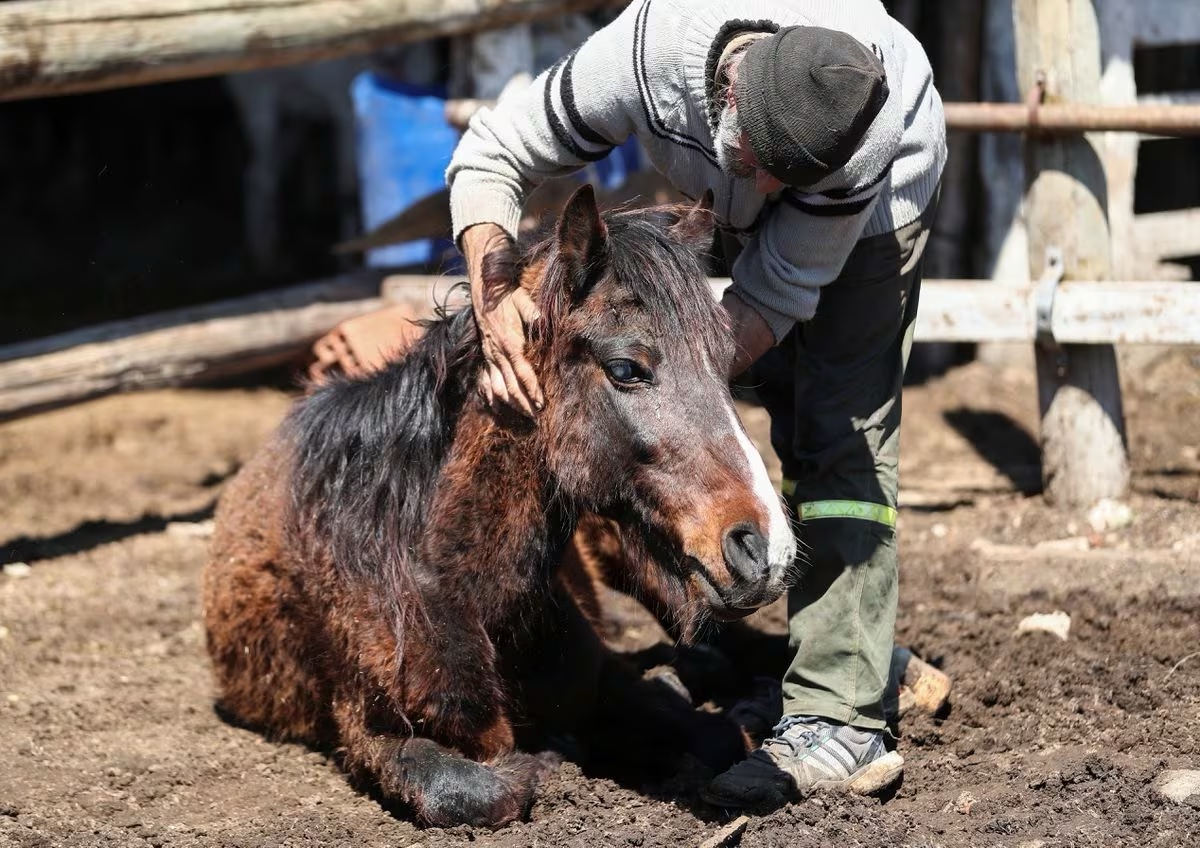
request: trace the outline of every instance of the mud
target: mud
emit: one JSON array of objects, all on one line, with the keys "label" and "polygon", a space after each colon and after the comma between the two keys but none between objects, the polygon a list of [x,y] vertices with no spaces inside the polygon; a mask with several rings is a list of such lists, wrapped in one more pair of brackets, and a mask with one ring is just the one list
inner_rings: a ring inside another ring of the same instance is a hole
[{"label": "mud", "polygon": [[[897,745],[907,762],[904,784],[883,801],[826,794],[752,816],[740,838],[741,846],[1183,846],[1200,844],[1200,796],[1170,801],[1156,787],[1167,770],[1200,768],[1200,353],[1185,348],[1125,360],[1126,409],[1134,471],[1130,524],[1096,530],[1084,512],[1051,507],[1037,494],[1036,393],[1028,363],[972,364],[906,392],[901,523],[902,589],[899,638],[954,677],[953,708],[941,718],[908,716]],[[699,846],[732,817],[697,797],[707,775],[698,769],[658,783],[591,778],[568,762],[545,785],[528,821],[500,831],[418,829],[351,789],[326,756],[224,724],[215,713],[198,612],[198,576],[207,552],[206,523],[223,484],[276,424],[290,397],[278,388],[125,395],[0,426],[0,650],[0,846],[422,845],[427,846]],[[633,605],[623,601],[613,611],[615,646],[630,651],[660,638],[656,626]],[[1059,610],[1071,616],[1068,638],[1016,631],[1025,615]],[[747,407],[744,416],[760,441],[766,432],[762,411]],[[759,627],[778,631],[783,613],[776,607],[758,616]]]}]

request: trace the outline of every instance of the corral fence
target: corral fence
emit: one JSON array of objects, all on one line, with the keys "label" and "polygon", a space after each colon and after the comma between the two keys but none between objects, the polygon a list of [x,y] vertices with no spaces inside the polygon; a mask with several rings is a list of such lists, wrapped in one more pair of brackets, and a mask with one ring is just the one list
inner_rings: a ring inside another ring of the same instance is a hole
[{"label": "corral fence", "polygon": [[[977,280],[925,280],[916,341],[1031,343],[1036,349],[1045,493],[1056,502],[1079,505],[1122,494],[1128,486],[1129,464],[1114,344],[1200,344],[1200,288],[1193,282],[1112,280],[1108,182],[1092,133],[1101,131],[1172,136],[1200,134],[1200,104],[1107,104],[1100,102],[1100,42],[1095,4],[1086,0],[1013,0],[1018,84],[1028,94],[1024,103],[947,103],[948,127],[977,132],[1021,132],[1025,138],[1026,180],[1023,210],[1028,232],[1030,284],[1012,286]],[[81,0],[20,0],[0,4],[0,100],[49,96],[317,60],[440,36],[484,30],[580,10],[623,5],[617,0]],[[432,277],[388,277],[367,271],[282,290],[99,326],[0,348],[0,421],[116,392],[198,384],[290,361],[340,321],[396,301],[429,311],[447,295],[449,280]],[[1145,1],[1139,14],[1167,17],[1168,38],[1200,40],[1200,17],[1185,6]],[[456,103],[451,108],[468,111],[481,104]],[[1141,31],[1131,19],[1129,39]],[[728,281],[712,280],[717,294]]]}]

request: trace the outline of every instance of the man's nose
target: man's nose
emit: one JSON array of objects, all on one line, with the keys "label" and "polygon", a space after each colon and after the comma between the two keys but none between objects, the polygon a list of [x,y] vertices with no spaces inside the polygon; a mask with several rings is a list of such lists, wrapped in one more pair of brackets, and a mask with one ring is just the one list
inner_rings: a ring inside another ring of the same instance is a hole
[{"label": "man's nose", "polygon": [[763,194],[770,194],[776,192],[784,187],[784,183],[780,180],[768,172],[758,168],[755,173],[755,187],[757,192]]}]

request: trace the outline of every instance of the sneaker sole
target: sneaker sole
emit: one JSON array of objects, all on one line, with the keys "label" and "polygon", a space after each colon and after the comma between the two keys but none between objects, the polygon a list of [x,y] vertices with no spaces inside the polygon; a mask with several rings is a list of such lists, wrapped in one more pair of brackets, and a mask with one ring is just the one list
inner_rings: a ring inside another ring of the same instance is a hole
[{"label": "sneaker sole", "polygon": [[831,780],[818,782],[813,785],[815,789],[836,789],[864,796],[874,795],[884,791],[896,783],[903,774],[904,762],[900,754],[893,751],[880,758],[873,761],[845,779],[839,781]]}]

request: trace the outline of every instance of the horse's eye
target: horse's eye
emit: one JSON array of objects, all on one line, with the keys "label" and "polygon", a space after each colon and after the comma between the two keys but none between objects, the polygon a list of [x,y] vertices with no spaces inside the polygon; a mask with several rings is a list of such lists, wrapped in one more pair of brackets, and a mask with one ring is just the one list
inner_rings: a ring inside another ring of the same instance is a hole
[{"label": "horse's eye", "polygon": [[604,367],[611,379],[618,384],[629,386],[650,381],[651,376],[647,370],[634,360],[626,359],[615,359],[605,362]]}]

